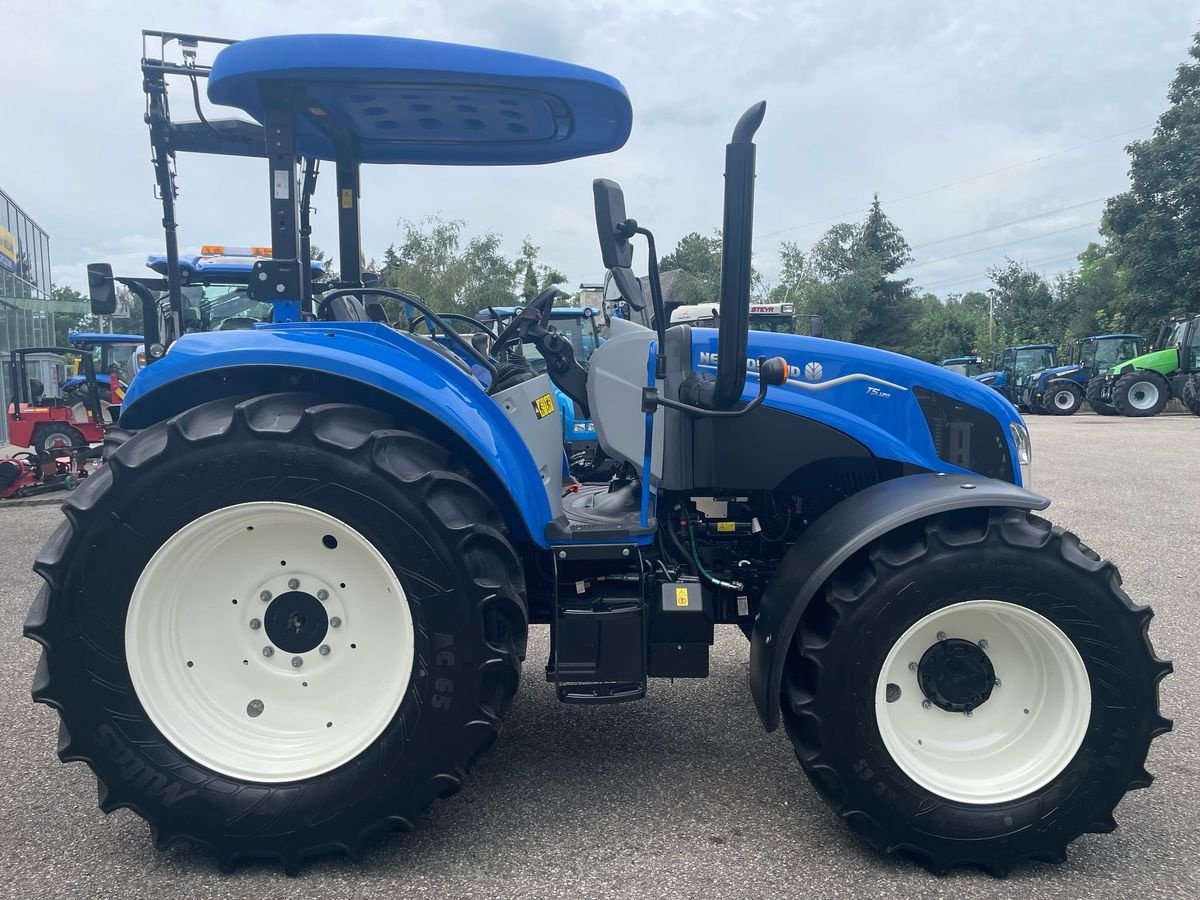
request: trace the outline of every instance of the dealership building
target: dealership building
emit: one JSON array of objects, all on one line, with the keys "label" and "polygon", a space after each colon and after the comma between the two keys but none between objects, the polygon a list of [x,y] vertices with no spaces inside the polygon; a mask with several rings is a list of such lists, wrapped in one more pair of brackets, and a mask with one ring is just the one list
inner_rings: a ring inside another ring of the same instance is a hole
[{"label": "dealership building", "polygon": [[[6,193],[0,188],[0,358],[2,374],[0,378],[0,399],[6,408],[11,395],[7,362],[9,350],[20,347],[56,345],[54,313],[87,313],[87,305],[57,303],[51,300],[51,265],[49,235]],[[0,419],[0,444],[4,444],[6,419]]]}]

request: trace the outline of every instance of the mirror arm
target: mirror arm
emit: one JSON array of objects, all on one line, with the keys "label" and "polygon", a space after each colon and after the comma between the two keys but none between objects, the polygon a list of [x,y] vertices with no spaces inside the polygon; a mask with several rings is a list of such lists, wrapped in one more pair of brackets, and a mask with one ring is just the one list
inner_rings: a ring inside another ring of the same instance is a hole
[{"label": "mirror arm", "polygon": [[633,220],[629,220],[624,224],[633,223],[633,233],[642,234],[647,239],[648,259],[648,273],[657,339],[657,346],[655,364],[655,377],[657,381],[666,377],[665,337],[666,329],[666,316],[654,237],[650,230],[637,225]]}]

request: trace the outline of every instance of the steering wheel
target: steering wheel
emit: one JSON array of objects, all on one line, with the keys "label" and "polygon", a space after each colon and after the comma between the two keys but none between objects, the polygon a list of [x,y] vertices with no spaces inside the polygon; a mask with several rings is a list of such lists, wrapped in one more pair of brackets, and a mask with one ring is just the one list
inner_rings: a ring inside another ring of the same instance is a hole
[{"label": "steering wheel", "polygon": [[[462,321],[471,325],[478,331],[486,334],[494,340],[495,334],[484,322],[467,315],[454,313],[440,313],[439,318],[448,321]],[[411,335],[424,322],[432,335],[436,333],[434,326],[425,314],[420,314],[410,322],[407,330]]]},{"label": "steering wheel", "polygon": [[519,331],[523,337],[526,328],[549,317],[549,312],[561,292],[555,287],[549,287],[538,294],[531,303],[506,326],[495,339],[493,355],[500,353]]}]

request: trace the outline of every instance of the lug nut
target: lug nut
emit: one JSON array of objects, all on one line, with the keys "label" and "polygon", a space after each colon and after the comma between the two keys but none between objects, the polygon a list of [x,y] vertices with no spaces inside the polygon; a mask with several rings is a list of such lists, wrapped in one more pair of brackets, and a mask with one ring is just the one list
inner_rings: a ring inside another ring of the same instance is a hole
[{"label": "lug nut", "polygon": [[922,702],[922,707],[927,710],[932,707],[932,702],[927,699]]},{"label": "lug nut", "polygon": [[258,630],[261,626],[261,620],[257,618],[252,618],[249,623],[250,630]]},{"label": "lug nut", "polygon": [[253,718],[261,715],[264,709],[264,703],[259,699],[253,699],[248,704],[246,710],[248,716]]},{"label": "lug nut", "polygon": [[944,631],[939,631],[936,635],[937,641],[944,641],[948,638]]},{"label": "lug nut", "polygon": [[985,639],[981,639],[978,643],[978,647],[982,650],[988,650],[988,641]]},{"label": "lug nut", "polygon": [[964,716],[969,717],[967,718],[972,717],[973,713],[971,710],[967,710],[965,711],[964,712]]},{"label": "lug nut", "polygon": [[262,656],[270,658],[274,653],[274,648],[271,646],[265,646],[262,650]]},{"label": "lug nut", "polygon": [[288,580],[288,585],[289,589],[293,590],[297,590],[300,585],[299,579],[293,578]]},{"label": "lug nut", "polygon": [[272,598],[272,593],[268,590],[263,590],[259,596],[261,601],[266,602],[270,601]]},{"label": "lug nut", "polygon": [[335,616],[330,618],[329,625],[334,628],[338,628],[342,623],[340,617]]},{"label": "lug nut", "polygon": [[329,592],[324,589],[320,589],[316,595],[318,600],[323,602],[327,600],[329,596]]},{"label": "lug nut", "polygon": [[303,658],[299,656],[294,656],[291,661],[291,665],[295,668],[300,668],[303,664]]},{"label": "lug nut", "polygon": [[914,662],[910,662],[908,665],[909,670],[914,671],[918,670],[918,663]]},{"label": "lug nut", "polygon": [[322,644],[319,648],[320,655],[324,656],[328,656],[330,653],[330,647],[326,644]]},{"label": "lug nut", "polygon": [[996,687],[1000,687],[1002,683],[1001,684],[1001,679],[998,677],[994,679],[994,686]]}]

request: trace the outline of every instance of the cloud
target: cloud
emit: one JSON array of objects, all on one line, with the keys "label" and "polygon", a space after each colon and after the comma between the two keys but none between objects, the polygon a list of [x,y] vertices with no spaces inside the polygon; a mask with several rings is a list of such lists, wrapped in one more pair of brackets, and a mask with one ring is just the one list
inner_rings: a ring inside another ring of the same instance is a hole
[{"label": "cloud", "polygon": [[[609,156],[532,169],[376,168],[364,174],[364,250],[376,259],[398,234],[396,221],[437,211],[470,222],[471,232],[496,229],[514,251],[527,233],[573,282],[597,280],[602,274],[591,221],[590,180],[603,175],[623,182],[631,214],[655,230],[664,253],[680,235],[719,226],[724,144],[739,113],[754,100],[768,99],[768,117],[760,133],[756,234],[786,231],[756,243],[756,261],[774,277],[779,239],[810,245],[827,225],[793,227],[865,208],[875,190],[913,246],[1116,192],[1126,184],[1125,136],[1062,154],[1064,149],[1154,121],[1200,12],[1197,0],[1147,0],[1134,6],[1112,2],[899,3],[871,0],[850,5],[834,0],[640,3],[406,2],[386,7],[363,0],[238,3],[227,0],[176,3],[164,20],[162,4],[142,1],[118,4],[80,3],[67,15],[50,15],[37,3],[6,10],[6,71],[20,75],[7,83],[0,183],[51,234],[56,280],[79,285],[85,262],[106,257],[139,271],[143,256],[161,249],[138,66],[141,28],[151,24],[240,37],[284,31],[364,31],[482,44],[557,57],[610,71],[624,81],[634,102],[635,130],[626,148]],[[180,240],[186,251],[206,242],[257,244],[267,241],[267,174],[259,161],[180,157]],[[913,269],[919,281],[963,279],[954,289],[980,286],[984,269],[1009,254],[1034,261],[1081,250],[1094,234],[1086,230],[1038,237],[1060,221],[1051,217],[1022,229],[1000,230],[929,248],[926,259],[1023,237],[1022,243]],[[314,229],[318,245],[336,247],[331,178],[325,178]],[[909,200],[891,200],[1050,154],[1053,158]],[[191,116],[183,91],[175,93],[175,115]]]}]

